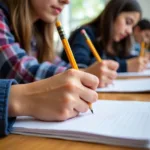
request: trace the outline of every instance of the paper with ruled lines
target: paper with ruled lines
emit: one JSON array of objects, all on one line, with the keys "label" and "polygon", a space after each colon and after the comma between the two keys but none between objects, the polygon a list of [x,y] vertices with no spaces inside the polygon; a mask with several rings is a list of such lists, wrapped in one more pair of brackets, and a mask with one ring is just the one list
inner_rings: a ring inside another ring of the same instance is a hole
[{"label": "paper with ruled lines", "polygon": [[94,115],[89,111],[86,113],[81,114],[77,117],[63,122],[47,122],[39,121],[29,117],[19,117],[15,123],[13,127],[13,133],[16,134],[30,135],[46,137],[53,138],[65,139],[69,140],[82,141],[98,143],[110,144],[115,145],[120,145],[132,147],[150,148],[150,102],[123,101],[100,100],[93,104]]}]

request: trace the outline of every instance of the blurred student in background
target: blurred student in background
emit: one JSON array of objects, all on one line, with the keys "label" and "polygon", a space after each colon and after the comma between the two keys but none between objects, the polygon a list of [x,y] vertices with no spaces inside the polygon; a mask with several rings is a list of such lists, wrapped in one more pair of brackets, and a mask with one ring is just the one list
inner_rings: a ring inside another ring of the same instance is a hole
[{"label": "blurred student in background", "polygon": [[147,19],[142,19],[142,21],[141,19],[133,29],[133,39],[132,37],[133,41],[132,54],[135,55],[139,55],[139,54],[141,47],[142,46],[140,46],[143,41],[147,47],[146,47],[148,50],[148,46],[150,43],[150,21]]},{"label": "blurred student in background", "polygon": [[[87,65],[85,66],[89,66],[91,65],[96,61],[89,48],[84,38],[81,34],[81,29],[85,29],[90,38],[95,46],[99,54],[102,58],[103,59],[111,59],[117,61],[119,64],[118,72],[136,72],[144,70],[147,64],[147,58],[143,57],[145,58],[140,57],[134,58],[130,55],[131,43],[131,35],[133,31],[133,28],[141,18],[142,12],[141,13],[141,8],[139,4],[136,0],[110,0],[103,11],[99,16],[92,21],[82,26],[78,29],[73,32],[69,39],[70,44],[74,54],[77,63],[81,63]],[[62,58],[66,61],[68,61],[65,52],[62,53]]]}]

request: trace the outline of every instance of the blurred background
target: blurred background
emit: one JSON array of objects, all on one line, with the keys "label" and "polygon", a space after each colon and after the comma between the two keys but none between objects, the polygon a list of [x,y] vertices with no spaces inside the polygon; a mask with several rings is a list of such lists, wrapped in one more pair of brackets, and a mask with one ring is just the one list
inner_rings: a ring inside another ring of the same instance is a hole
[{"label": "blurred background", "polygon": [[[66,35],[68,38],[72,30],[76,29],[79,26],[91,20],[99,14],[104,9],[106,4],[109,0],[70,0],[70,4],[64,8],[63,12],[60,17],[62,24]],[[150,19],[150,10],[149,12],[150,6],[150,0],[138,0],[142,8],[143,14],[143,18]],[[61,42],[59,38],[57,31],[55,34],[54,40],[55,39],[56,50],[58,54],[61,52],[62,48]]]}]

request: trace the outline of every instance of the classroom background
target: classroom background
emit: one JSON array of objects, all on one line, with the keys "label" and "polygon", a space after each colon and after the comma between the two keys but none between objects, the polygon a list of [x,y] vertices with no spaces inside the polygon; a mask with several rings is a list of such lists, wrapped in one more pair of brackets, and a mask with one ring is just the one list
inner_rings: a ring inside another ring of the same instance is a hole
[{"label": "classroom background", "polygon": [[[105,88],[97,88],[98,96],[99,100],[99,104],[102,103],[101,107],[95,107],[97,106],[101,106],[96,104],[92,106],[94,114],[96,110],[98,115],[93,123],[90,119],[91,116],[86,120],[81,121],[86,123],[86,127],[84,125],[84,123],[78,122],[72,122],[69,126],[71,132],[64,132],[65,130],[61,127],[67,122],[53,122],[52,123],[52,128],[56,123],[56,127],[51,134],[50,130],[50,124],[43,122],[42,125],[33,118],[34,125],[31,118],[20,118],[14,128],[13,134],[9,135],[7,138],[0,140],[0,149],[9,149],[11,144],[11,149],[27,149],[38,150],[45,149],[66,150],[64,149],[74,150],[78,149],[87,150],[133,150],[135,149],[131,147],[142,147],[141,150],[143,150],[143,147],[150,147],[150,134],[149,130],[150,124],[150,105],[149,101],[150,97],[150,63],[147,67],[145,72],[125,72],[118,74],[118,78],[111,84]],[[69,38],[71,32],[83,24],[90,21],[103,11],[106,5],[109,0],[70,0],[70,4],[66,6],[59,18],[67,38]],[[87,126],[95,125],[95,121],[97,124],[97,118],[101,116],[102,122],[104,117],[105,124],[100,127],[103,132],[98,135],[94,136],[97,128],[93,127],[92,134],[87,134],[91,128],[88,129]],[[149,19],[150,21],[149,8],[150,4],[150,0],[138,0],[142,8],[143,14],[142,18]],[[54,36],[56,54],[60,55],[62,51],[63,47],[62,42],[56,29]],[[112,130],[112,137],[117,137],[116,139],[111,137],[112,141],[108,142],[108,138],[103,137],[105,142],[99,144],[91,143],[87,142],[88,140],[96,139],[92,141],[95,142],[102,138],[101,135],[105,135]],[[27,131],[23,125],[23,132],[21,135],[14,135],[19,133],[22,127],[18,126],[23,119],[29,123],[35,126],[35,129],[29,125]],[[77,132],[82,132],[79,130],[84,128],[87,129],[83,135]],[[135,132],[133,139],[131,137],[129,131],[134,131],[131,134]],[[46,130],[42,133],[42,127],[46,124]],[[71,141],[66,140],[60,140],[56,138],[65,139],[71,139]],[[77,142],[78,140],[86,141],[86,142]],[[60,123],[62,126],[57,126],[58,123]],[[79,124],[84,126],[79,128]],[[127,133],[125,129],[130,129]],[[121,135],[126,135],[125,138]],[[49,136],[51,138],[44,138]],[[127,136],[129,139],[125,140]],[[29,135],[36,135],[34,136],[28,136]],[[22,136],[24,133],[26,136]],[[77,137],[81,137],[81,140]],[[116,144],[116,145],[120,146],[112,146]],[[70,119],[68,122],[73,120]],[[75,128],[76,131],[72,130]],[[19,129],[17,132],[17,127]],[[42,136],[41,138],[37,136]],[[134,141],[132,145],[132,140]],[[113,141],[116,140],[116,143]],[[77,141],[72,141],[73,140],[77,140]],[[118,138],[118,134],[120,138]],[[136,137],[140,137],[139,139]]]},{"label": "classroom background", "polygon": [[[88,22],[97,16],[105,7],[105,6],[109,0],[81,0],[72,0],[71,2],[70,0],[70,5],[67,5],[64,9],[60,16],[60,20],[62,23],[63,27],[65,31],[66,36],[69,37],[69,36],[71,32],[72,31],[81,25],[87,22]],[[150,19],[149,7],[150,5],[150,0],[138,0],[142,8],[142,12],[143,14],[142,18]],[[57,32],[56,30],[54,37],[55,41],[55,45],[56,51],[59,55],[60,54],[62,50],[62,46],[61,41]]]}]

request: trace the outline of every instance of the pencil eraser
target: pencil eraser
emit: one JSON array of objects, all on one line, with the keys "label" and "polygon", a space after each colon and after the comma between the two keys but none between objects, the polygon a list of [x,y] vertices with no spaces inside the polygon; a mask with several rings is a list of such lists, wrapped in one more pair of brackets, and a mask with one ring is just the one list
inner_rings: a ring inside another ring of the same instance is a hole
[{"label": "pencil eraser", "polygon": [[82,34],[86,34],[86,32],[83,28],[81,31]]}]

